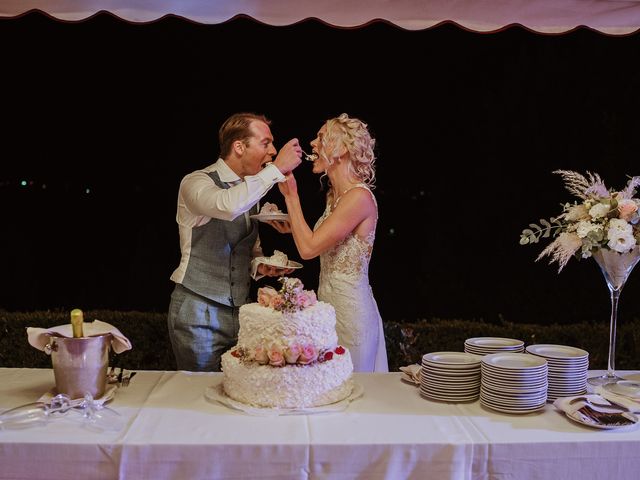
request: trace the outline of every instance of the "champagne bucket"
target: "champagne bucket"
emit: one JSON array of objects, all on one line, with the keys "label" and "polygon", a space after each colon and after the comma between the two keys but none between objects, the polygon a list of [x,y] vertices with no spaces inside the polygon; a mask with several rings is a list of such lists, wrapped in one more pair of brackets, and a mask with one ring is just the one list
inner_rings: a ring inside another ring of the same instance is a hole
[{"label": "champagne bucket", "polygon": [[45,352],[51,355],[57,393],[63,393],[69,395],[72,399],[83,398],[87,392],[95,398],[101,397],[106,390],[109,348],[111,344],[112,335],[108,333],[91,337],[71,338],[52,336],[49,343],[45,347]]}]

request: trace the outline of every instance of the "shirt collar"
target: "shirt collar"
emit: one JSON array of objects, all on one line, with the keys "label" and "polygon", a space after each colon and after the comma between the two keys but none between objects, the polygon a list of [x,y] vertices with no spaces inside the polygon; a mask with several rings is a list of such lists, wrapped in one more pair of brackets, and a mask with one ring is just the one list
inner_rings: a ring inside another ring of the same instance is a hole
[{"label": "shirt collar", "polygon": [[221,181],[227,183],[235,182],[241,180],[241,179],[226,163],[222,158],[219,158],[216,163],[212,166],[212,170],[216,170],[218,173]]}]

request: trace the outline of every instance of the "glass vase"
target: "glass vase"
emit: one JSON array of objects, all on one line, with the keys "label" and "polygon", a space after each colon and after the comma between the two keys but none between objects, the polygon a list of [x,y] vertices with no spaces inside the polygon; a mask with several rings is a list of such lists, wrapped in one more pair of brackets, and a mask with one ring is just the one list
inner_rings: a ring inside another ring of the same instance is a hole
[{"label": "glass vase", "polygon": [[594,253],[593,257],[601,269],[610,292],[611,312],[610,323],[609,346],[607,373],[603,375],[594,377],[588,379],[588,383],[592,385],[601,385],[618,382],[623,379],[616,375],[615,369],[616,332],[618,304],[621,292],[631,272],[640,259],[640,247],[636,246],[633,250],[622,254],[612,250],[601,249]]}]

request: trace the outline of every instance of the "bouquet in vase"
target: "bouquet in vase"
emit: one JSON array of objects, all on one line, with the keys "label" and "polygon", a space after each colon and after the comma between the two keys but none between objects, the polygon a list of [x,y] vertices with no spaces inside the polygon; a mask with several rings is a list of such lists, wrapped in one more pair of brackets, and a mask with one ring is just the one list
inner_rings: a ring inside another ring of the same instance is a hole
[{"label": "bouquet in vase", "polygon": [[521,232],[520,245],[539,243],[541,238],[553,238],[552,242],[541,252],[536,261],[546,256],[550,257],[549,263],[558,262],[560,273],[571,257],[588,258],[600,251],[607,250],[623,254],[633,251],[640,242],[640,198],[635,198],[636,188],[640,183],[640,175],[630,178],[625,188],[619,191],[608,189],[598,174],[586,172],[586,176],[573,171],[557,170],[553,172],[562,176],[567,189],[580,200],[564,204],[562,213],[558,216],[539,220],[540,224],[532,223]]},{"label": "bouquet in vase", "polygon": [[601,385],[618,382],[620,378],[615,373],[615,355],[617,312],[618,303],[621,291],[629,275],[640,259],[640,216],[639,211],[640,199],[634,197],[636,188],[640,183],[640,177],[636,176],[629,179],[625,188],[619,191],[608,189],[598,174],[587,172],[586,176],[573,171],[556,170],[564,179],[566,188],[580,200],[563,204],[563,211],[558,217],[540,220],[540,225],[533,223],[523,230],[520,239],[520,244],[538,243],[541,238],[553,238],[552,242],[540,253],[536,260],[546,256],[550,256],[550,263],[558,262],[560,273],[571,257],[584,258],[593,257],[602,271],[611,295],[611,311],[608,364],[607,373],[587,380],[593,385]]}]

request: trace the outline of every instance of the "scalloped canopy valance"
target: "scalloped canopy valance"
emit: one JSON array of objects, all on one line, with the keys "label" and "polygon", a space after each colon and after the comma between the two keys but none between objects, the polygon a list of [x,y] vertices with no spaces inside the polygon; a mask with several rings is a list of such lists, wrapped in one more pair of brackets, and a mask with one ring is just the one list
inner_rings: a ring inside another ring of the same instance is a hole
[{"label": "scalloped canopy valance", "polygon": [[178,16],[197,23],[210,24],[222,23],[240,15],[248,16],[259,22],[276,26],[288,25],[311,18],[318,19],[330,25],[341,28],[352,28],[362,26],[374,21],[385,21],[404,29],[413,30],[427,29],[445,23],[453,23],[465,29],[480,32],[496,32],[513,25],[520,25],[534,32],[550,34],[565,33],[580,27],[587,27],[609,35],[624,35],[636,32],[640,27],[640,0],[1,0],[0,5],[0,18],[16,17],[36,9],[62,21],[82,21],[102,11],[106,11],[128,22],[145,23],[156,21],[168,15]]}]

